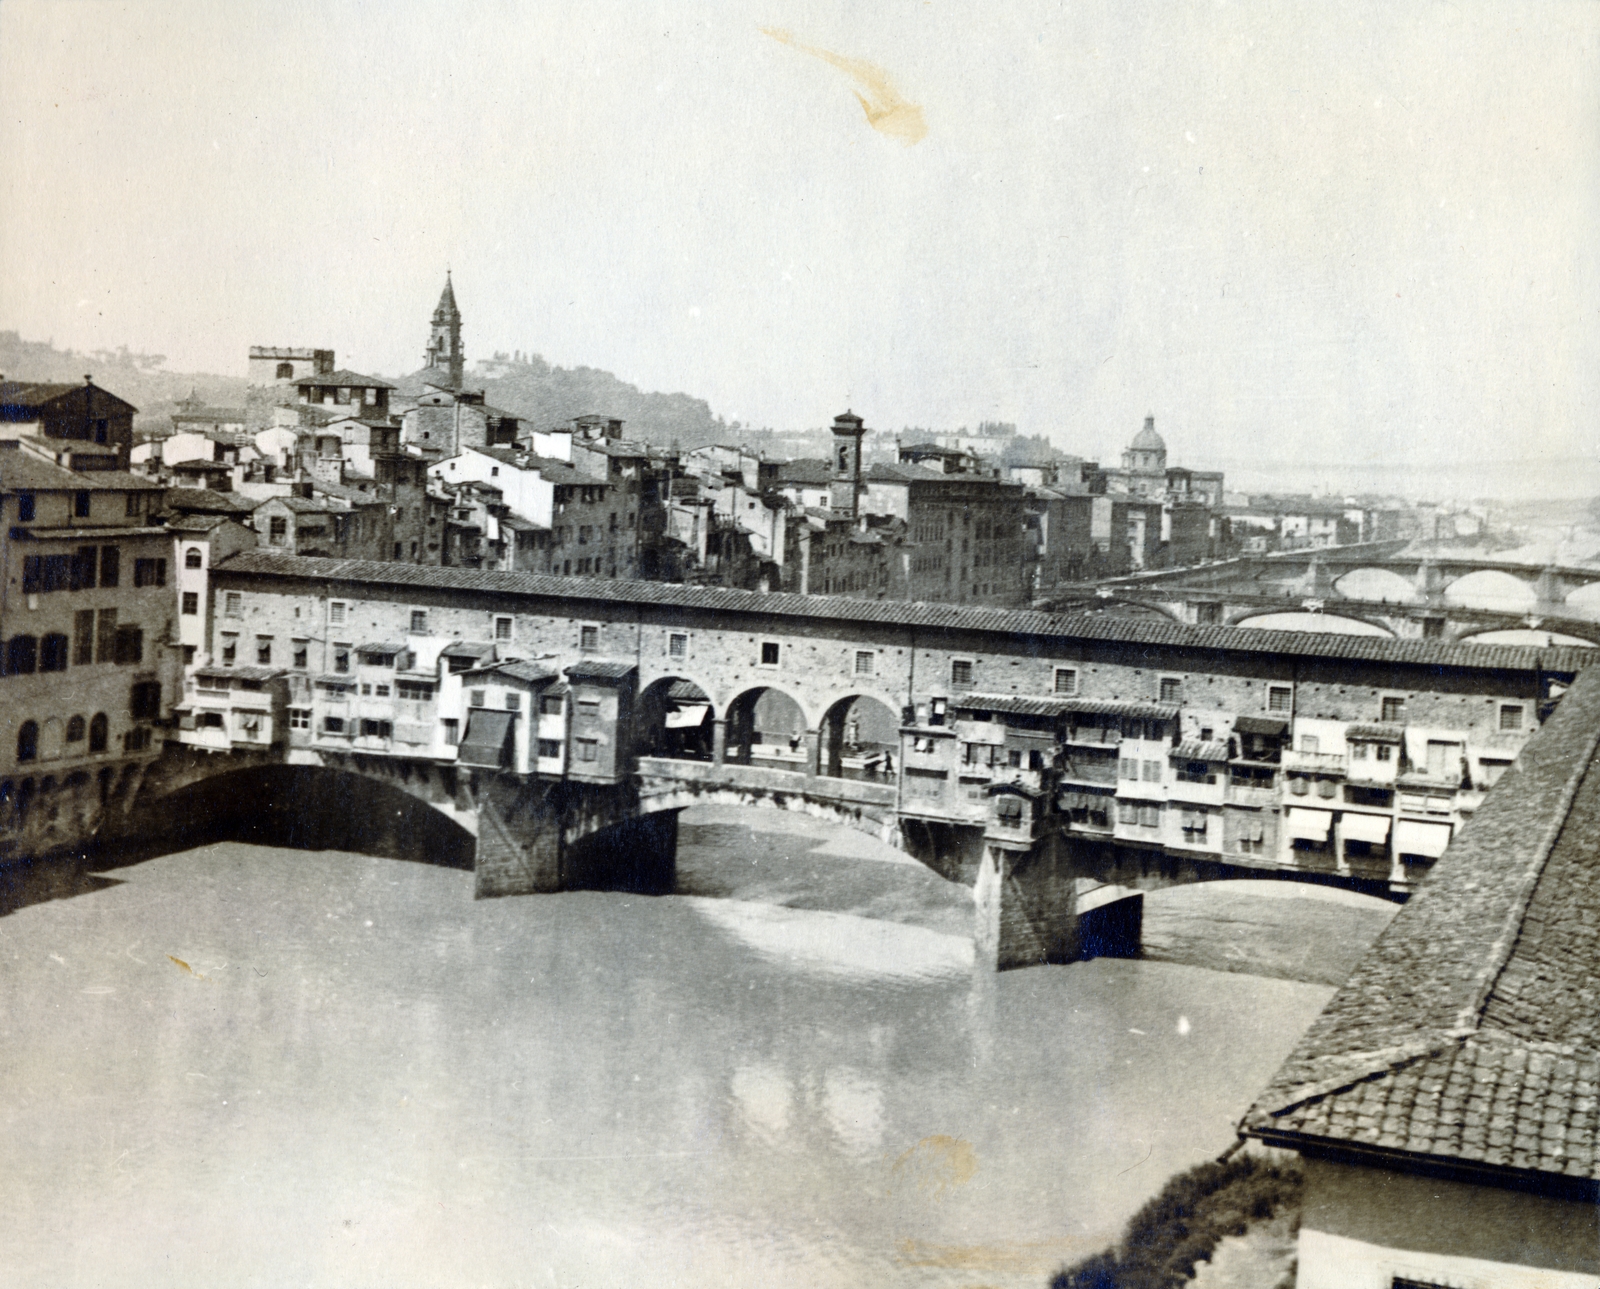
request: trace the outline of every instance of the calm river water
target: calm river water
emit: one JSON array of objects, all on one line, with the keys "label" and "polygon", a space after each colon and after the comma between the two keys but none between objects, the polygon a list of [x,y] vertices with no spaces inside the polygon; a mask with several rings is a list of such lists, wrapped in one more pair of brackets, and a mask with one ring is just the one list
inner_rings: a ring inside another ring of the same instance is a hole
[{"label": "calm river water", "polygon": [[684,815],[678,897],[584,894],[473,902],[470,873],[389,859],[219,844],[117,870],[105,889],[21,908],[0,920],[0,1281],[9,1286],[1031,1286],[1064,1261],[1101,1247],[1170,1173],[1226,1148],[1234,1122],[1388,913],[1356,898],[1269,898],[1250,884],[1164,894],[1149,901],[1147,944],[1161,960],[1105,961],[987,976],[971,971],[970,895],[869,841],[794,816],[709,809]]}]

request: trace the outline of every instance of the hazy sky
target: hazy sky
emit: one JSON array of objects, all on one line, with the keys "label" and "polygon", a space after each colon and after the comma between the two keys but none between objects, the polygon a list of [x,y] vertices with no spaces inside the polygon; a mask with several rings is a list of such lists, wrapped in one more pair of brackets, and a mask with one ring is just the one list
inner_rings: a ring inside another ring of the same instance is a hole
[{"label": "hazy sky", "polygon": [[1149,411],[1183,460],[1482,461],[1600,456],[1600,3],[1325,4],[772,3],[764,4],[58,3],[0,0],[0,154],[13,178],[0,211],[0,326],[78,349],[126,344],[169,354],[169,367],[242,373],[249,343],[334,346],[343,364],[392,374],[417,368],[446,264],[454,270],[469,359],[519,347],[561,364],[603,366],[646,388],[696,393],[726,417],[788,429],[821,424],[848,404],[879,426],[1011,420],[1084,454],[1114,454]]}]

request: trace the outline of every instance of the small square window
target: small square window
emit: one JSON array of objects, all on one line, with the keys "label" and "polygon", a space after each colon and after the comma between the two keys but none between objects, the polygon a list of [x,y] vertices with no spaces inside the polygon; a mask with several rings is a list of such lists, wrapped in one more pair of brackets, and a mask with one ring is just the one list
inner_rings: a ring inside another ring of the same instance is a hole
[{"label": "small square window", "polygon": [[1401,697],[1383,697],[1381,704],[1381,719],[1386,723],[1403,723],[1405,719],[1405,700]]},{"label": "small square window", "polygon": [[1159,696],[1162,703],[1180,703],[1182,699],[1182,683],[1179,678],[1171,677],[1163,677],[1160,681]]},{"label": "small square window", "polygon": [[875,657],[875,652],[866,650],[855,651],[854,666],[854,674],[858,676],[870,676],[874,675]]},{"label": "small square window", "polygon": [[683,659],[687,657],[688,645],[688,635],[680,633],[669,634],[669,657],[676,659]]},{"label": "small square window", "polygon": [[1285,686],[1271,686],[1268,691],[1268,710],[1275,712],[1289,712],[1292,708],[1292,688]]},{"label": "small square window", "polygon": [[595,625],[581,625],[580,630],[580,649],[587,651],[597,650],[599,646],[599,627]]},{"label": "small square window", "polygon": [[309,729],[311,725],[311,709],[295,708],[289,708],[288,713],[289,725],[291,729]]},{"label": "small square window", "polygon": [[506,710],[515,712],[521,710],[521,700],[522,696],[519,692],[511,691],[507,691],[504,697],[504,706]]},{"label": "small square window", "polygon": [[1300,752],[1310,754],[1315,754],[1319,752],[1320,744],[1318,736],[1303,734],[1300,739]]},{"label": "small square window", "polygon": [[1063,668],[1056,668],[1054,674],[1054,692],[1063,695],[1076,695],[1078,686],[1078,675],[1075,669]]},{"label": "small square window", "polygon": [[496,617],[494,627],[496,640],[512,640],[513,621],[512,617]]},{"label": "small square window", "polygon": [[1503,705],[1500,709],[1500,715],[1499,728],[1503,731],[1520,731],[1523,727],[1523,708],[1518,705]]},{"label": "small square window", "polygon": [[971,660],[952,660],[951,667],[951,684],[959,686],[970,686],[973,682],[973,664]]},{"label": "small square window", "polygon": [[181,613],[189,616],[198,615],[198,592],[182,592]]},{"label": "small square window", "polygon": [[470,691],[469,705],[472,707],[482,707],[486,706],[487,698],[487,691],[483,689],[475,689]]},{"label": "small square window", "polygon": [[1393,758],[1394,749],[1392,745],[1386,744],[1378,744],[1375,748],[1375,759],[1384,762],[1391,761]]},{"label": "small square window", "polygon": [[346,603],[338,601],[331,601],[329,605],[329,622],[333,625],[345,625],[347,607]]},{"label": "small square window", "polygon": [[537,756],[542,759],[552,759],[559,758],[561,754],[561,744],[558,740],[548,739],[538,739],[537,744]]},{"label": "small square window", "polygon": [[410,620],[409,633],[414,634],[426,634],[428,629],[427,614],[424,610],[412,610],[410,614]]},{"label": "small square window", "polygon": [[765,666],[775,666],[779,664],[780,656],[780,643],[768,641],[761,644],[761,664]]},{"label": "small square window", "polygon": [[597,740],[592,738],[581,738],[576,740],[579,754],[578,759],[583,762],[595,762],[597,758]]}]

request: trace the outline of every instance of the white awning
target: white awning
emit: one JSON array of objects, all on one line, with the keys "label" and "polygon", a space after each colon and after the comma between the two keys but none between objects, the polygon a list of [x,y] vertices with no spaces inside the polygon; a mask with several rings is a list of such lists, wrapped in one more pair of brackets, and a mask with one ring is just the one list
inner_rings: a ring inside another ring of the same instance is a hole
[{"label": "white awning", "polygon": [[1404,820],[1398,820],[1395,831],[1395,849],[1397,853],[1417,855],[1430,858],[1439,858],[1450,844],[1452,830],[1449,824]]},{"label": "white awning", "polygon": [[1387,840],[1389,835],[1391,820],[1388,815],[1380,815],[1345,812],[1342,817],[1341,826],[1343,837],[1347,840],[1353,840],[1382,846]]},{"label": "white awning", "polygon": [[1292,807],[1289,811],[1287,825],[1289,838],[1323,842],[1327,840],[1330,830],[1333,816],[1331,811],[1326,810]]},{"label": "white awning", "polygon": [[666,713],[665,728],[696,728],[702,725],[706,713],[709,709],[709,705],[699,704],[670,710]]}]

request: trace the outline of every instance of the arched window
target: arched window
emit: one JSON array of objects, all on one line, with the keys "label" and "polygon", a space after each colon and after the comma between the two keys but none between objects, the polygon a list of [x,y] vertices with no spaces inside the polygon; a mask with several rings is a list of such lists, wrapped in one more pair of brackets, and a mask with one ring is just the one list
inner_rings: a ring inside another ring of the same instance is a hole
[{"label": "arched window", "polygon": [[97,713],[89,723],[89,749],[91,753],[106,751],[108,736],[108,721],[105,713]]},{"label": "arched window", "polygon": [[85,738],[86,730],[86,723],[83,717],[75,714],[69,719],[66,729],[65,740],[70,743],[81,741]]},{"label": "arched window", "polygon": [[69,644],[67,635],[59,633],[49,633],[42,638],[40,649],[38,671],[43,672],[66,671],[68,666]]},{"label": "arched window", "polygon": [[294,374],[292,363],[286,362],[282,362],[277,365],[276,372],[277,379],[287,379],[292,378]]},{"label": "arched window", "polygon": [[203,558],[200,548],[191,546],[185,553],[185,567],[192,569],[203,568]]},{"label": "arched window", "polygon": [[37,664],[37,639],[30,635],[19,635],[11,638],[7,645],[6,668],[7,675],[34,674]]},{"label": "arched window", "polygon": [[36,758],[38,750],[39,727],[36,721],[28,720],[23,723],[19,730],[17,738],[17,762],[30,762]]}]

